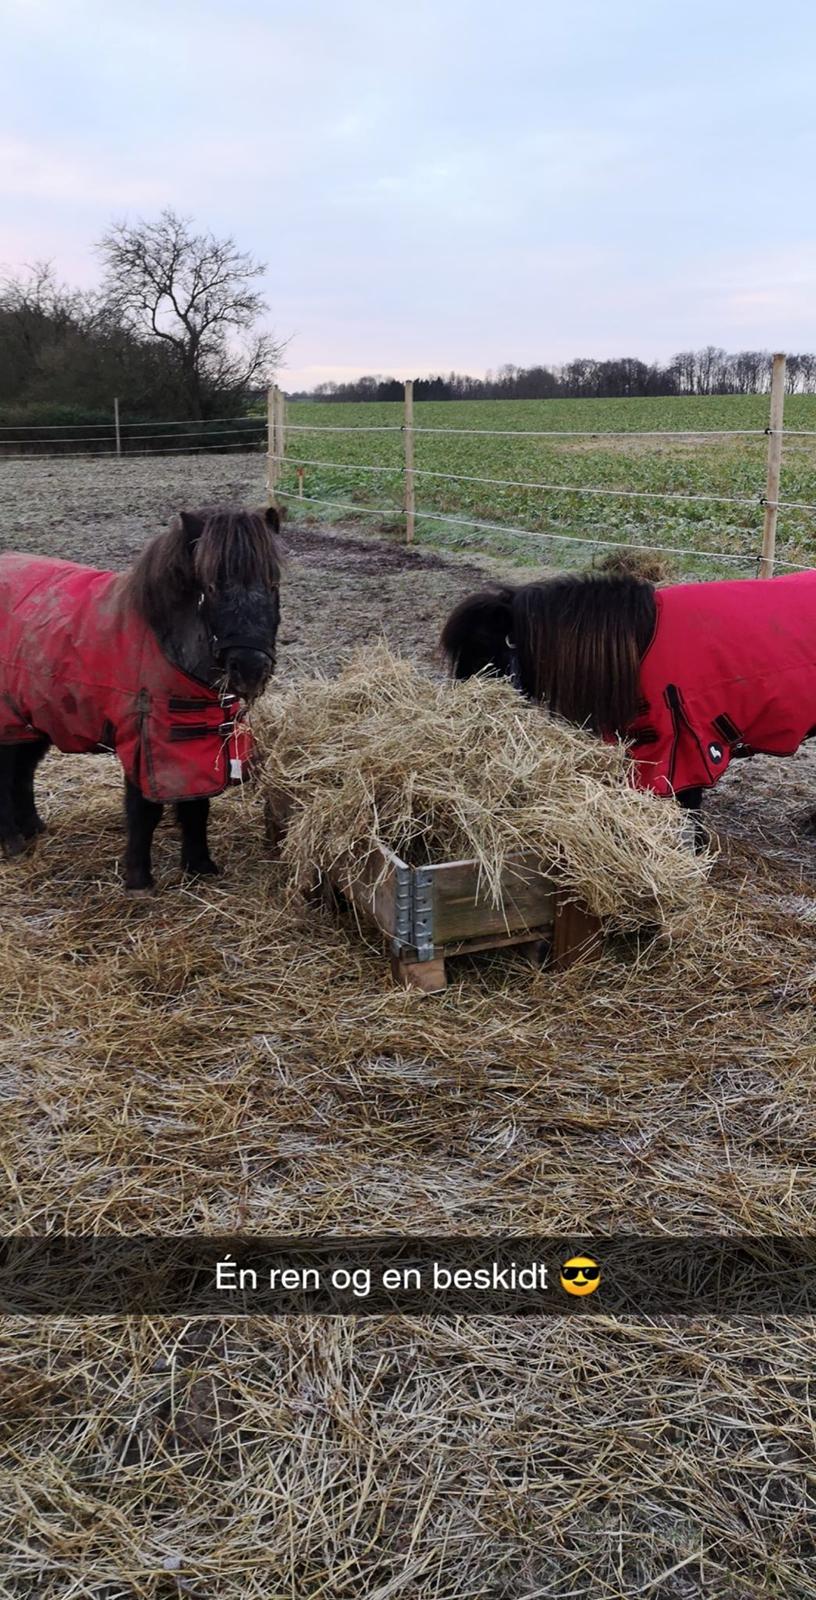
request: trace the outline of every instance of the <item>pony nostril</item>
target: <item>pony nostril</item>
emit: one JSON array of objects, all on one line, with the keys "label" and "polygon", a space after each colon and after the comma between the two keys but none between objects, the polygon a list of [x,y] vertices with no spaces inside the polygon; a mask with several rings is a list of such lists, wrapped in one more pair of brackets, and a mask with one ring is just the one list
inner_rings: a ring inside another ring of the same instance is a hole
[{"label": "pony nostril", "polygon": [[251,649],[234,649],[227,652],[226,661],[227,671],[237,684],[246,687],[254,687],[264,681],[269,675],[274,664],[270,655],[263,651]]}]

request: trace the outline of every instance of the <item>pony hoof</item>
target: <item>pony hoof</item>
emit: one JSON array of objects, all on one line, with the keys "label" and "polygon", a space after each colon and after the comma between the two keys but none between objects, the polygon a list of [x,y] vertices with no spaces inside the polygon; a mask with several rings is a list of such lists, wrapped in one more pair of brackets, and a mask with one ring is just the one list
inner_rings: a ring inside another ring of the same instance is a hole
[{"label": "pony hoof", "polygon": [[800,824],[800,830],[804,837],[812,839],[816,838],[816,812],[809,812],[803,817]]},{"label": "pony hoof", "polygon": [[32,842],[40,835],[46,832],[46,825],[38,816],[36,818],[21,825],[21,833],[26,841]]},{"label": "pony hoof", "polygon": [[152,900],[155,895],[155,890],[153,884],[145,886],[130,887],[126,885],[126,892],[130,900]]},{"label": "pony hoof", "polygon": [[8,860],[16,859],[25,854],[28,848],[27,841],[21,832],[7,837],[0,841],[0,847],[3,857]]},{"label": "pony hoof", "polygon": [[182,868],[185,875],[190,878],[195,878],[207,876],[220,876],[220,868],[208,857],[198,861],[187,861],[182,863]]},{"label": "pony hoof", "polygon": [[152,875],[134,869],[126,870],[124,887],[128,895],[145,897],[152,894],[154,890],[154,880]]}]

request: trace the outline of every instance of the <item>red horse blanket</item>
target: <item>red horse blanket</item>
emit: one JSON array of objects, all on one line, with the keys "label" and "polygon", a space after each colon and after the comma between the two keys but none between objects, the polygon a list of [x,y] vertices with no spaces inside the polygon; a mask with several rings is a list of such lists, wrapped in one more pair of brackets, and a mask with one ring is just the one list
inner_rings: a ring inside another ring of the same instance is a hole
[{"label": "red horse blanket", "polygon": [[20,554],[0,555],[0,744],[30,741],[46,734],[64,752],[115,751],[129,780],[150,800],[162,803],[217,795],[232,781],[239,781],[251,748],[251,735],[241,720],[245,708],[236,696],[221,698],[207,685],[187,675],[164,655],[154,632],[123,598],[120,575],[70,563]]},{"label": "red horse blanket", "polygon": [[688,788],[713,786],[725,772],[734,753],[791,755],[816,728],[816,571],[765,580],[740,580],[671,586],[656,592],[657,619],[654,635],[640,665],[641,712],[626,734],[632,743],[636,783],[664,795]]}]

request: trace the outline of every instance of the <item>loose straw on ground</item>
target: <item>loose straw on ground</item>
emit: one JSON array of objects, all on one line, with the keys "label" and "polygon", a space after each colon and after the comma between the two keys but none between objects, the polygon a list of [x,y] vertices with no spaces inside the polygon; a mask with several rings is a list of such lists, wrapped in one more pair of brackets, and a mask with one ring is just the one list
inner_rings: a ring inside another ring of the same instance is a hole
[{"label": "loose straw on ground", "polygon": [[[123,1234],[414,1234],[811,1233],[814,1213],[816,924],[812,866],[781,847],[809,783],[809,762],[772,763],[774,807],[756,800],[758,774],[733,776],[746,842],[735,827],[700,902],[671,915],[655,936],[625,935],[596,963],[557,976],[504,953],[462,962],[448,992],[432,1002],[391,986],[379,949],[367,947],[355,926],[298,903],[264,846],[261,799],[248,790],[213,805],[212,844],[224,877],[182,885],[171,818],[156,834],[156,899],[129,901],[110,865],[122,847],[121,776],[112,760],[50,755],[40,775],[49,830],[32,856],[3,868],[0,937],[0,1217],[5,1231]],[[816,1600],[810,1378],[816,1358],[814,1319],[764,1316],[715,1319],[549,1318],[0,1318],[0,1594],[4,1600],[262,1600],[462,1600],[659,1595],[662,1600]]]}]

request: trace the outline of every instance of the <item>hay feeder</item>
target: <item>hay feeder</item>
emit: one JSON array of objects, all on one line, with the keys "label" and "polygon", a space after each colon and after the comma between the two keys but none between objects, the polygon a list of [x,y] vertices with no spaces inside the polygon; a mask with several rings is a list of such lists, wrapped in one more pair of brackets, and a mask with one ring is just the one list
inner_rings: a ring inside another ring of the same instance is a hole
[{"label": "hay feeder", "polygon": [[[446,989],[449,958],[510,946],[520,946],[535,965],[545,960],[561,971],[599,944],[600,921],[556,886],[532,855],[507,859],[497,904],[486,895],[475,858],[414,867],[384,846],[377,846],[361,870],[350,860],[316,881],[308,896],[336,911],[347,905],[364,925],[375,927],[384,937],[394,979],[401,985],[432,993]],[[280,796],[276,807],[266,802],[266,834],[277,853],[287,825]]]}]

